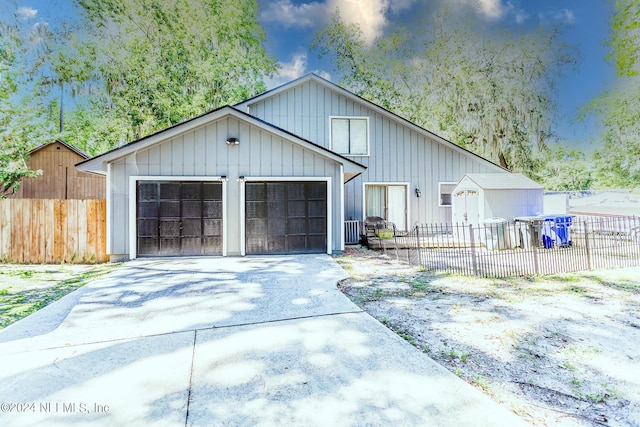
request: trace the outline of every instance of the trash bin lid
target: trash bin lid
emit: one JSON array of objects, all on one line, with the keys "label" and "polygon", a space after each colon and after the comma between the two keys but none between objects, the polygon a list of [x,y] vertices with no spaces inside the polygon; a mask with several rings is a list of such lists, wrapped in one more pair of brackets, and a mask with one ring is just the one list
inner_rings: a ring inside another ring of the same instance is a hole
[{"label": "trash bin lid", "polygon": [[516,217],[515,216],[514,221],[518,222],[535,223],[540,223],[544,221],[544,217],[538,216],[523,216],[521,217]]}]

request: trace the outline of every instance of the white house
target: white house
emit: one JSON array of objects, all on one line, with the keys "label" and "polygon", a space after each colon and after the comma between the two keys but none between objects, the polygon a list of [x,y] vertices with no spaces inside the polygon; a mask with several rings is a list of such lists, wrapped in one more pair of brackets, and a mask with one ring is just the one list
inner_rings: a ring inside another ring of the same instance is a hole
[{"label": "white house", "polygon": [[410,229],[414,223],[448,222],[452,220],[451,191],[466,173],[511,175],[508,171],[318,76],[311,74],[235,105],[224,107],[143,138],[78,164],[77,169],[107,174],[107,249],[113,261],[148,256],[214,254],[221,255],[321,253],[340,252],[345,244],[345,221],[362,219],[368,216],[379,216],[395,223],[398,229]]}]

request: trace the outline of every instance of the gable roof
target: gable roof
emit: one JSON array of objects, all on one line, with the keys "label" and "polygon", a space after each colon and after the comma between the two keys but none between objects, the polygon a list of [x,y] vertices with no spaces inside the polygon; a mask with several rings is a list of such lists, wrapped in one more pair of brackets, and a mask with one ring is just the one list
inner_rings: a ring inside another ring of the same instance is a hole
[{"label": "gable roof", "polygon": [[81,170],[102,173],[106,172],[106,165],[109,163],[146,148],[207,124],[211,122],[227,116],[231,116],[255,126],[260,127],[316,153],[343,165],[345,178],[345,182],[350,180],[366,170],[365,166],[294,134],[241,111],[231,106],[224,106],[154,133],[89,159],[77,163],[75,167]]},{"label": "gable roof", "polygon": [[483,189],[497,190],[508,189],[544,189],[544,187],[524,175],[520,173],[513,173],[509,174],[499,173],[469,173],[464,175],[460,182],[467,178]]},{"label": "gable roof", "polygon": [[29,154],[32,155],[36,152],[50,145],[58,143],[64,146],[75,153],[79,155],[85,159],[89,159],[90,155],[79,149],[71,145],[60,139],[56,139],[56,140],[36,146],[36,147],[29,151]]},{"label": "gable roof", "polygon": [[252,105],[291,89],[296,86],[302,85],[311,81],[339,93],[353,101],[365,105],[374,111],[393,120],[397,121],[419,133],[466,156],[472,157],[487,163],[490,167],[494,168],[497,172],[511,172],[501,166],[450,141],[384,108],[314,73],[310,73],[301,77],[234,105],[237,108],[245,108],[247,112]]}]

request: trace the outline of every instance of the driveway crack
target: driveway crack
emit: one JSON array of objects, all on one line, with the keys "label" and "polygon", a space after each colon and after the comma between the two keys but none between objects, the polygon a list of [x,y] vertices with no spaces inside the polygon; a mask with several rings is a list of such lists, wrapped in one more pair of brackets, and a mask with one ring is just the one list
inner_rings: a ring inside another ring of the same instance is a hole
[{"label": "driveway crack", "polygon": [[187,396],[187,405],[185,419],[185,427],[188,425],[189,412],[190,406],[192,388],[193,376],[194,365],[197,336],[197,330],[194,330],[194,335],[192,353],[191,367],[190,370],[189,384]]}]

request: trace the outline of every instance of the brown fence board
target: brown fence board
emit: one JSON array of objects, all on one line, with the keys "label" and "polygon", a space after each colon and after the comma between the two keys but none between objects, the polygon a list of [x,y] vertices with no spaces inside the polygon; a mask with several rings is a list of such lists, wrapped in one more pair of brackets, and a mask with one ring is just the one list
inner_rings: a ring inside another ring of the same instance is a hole
[{"label": "brown fence board", "polygon": [[18,199],[0,200],[0,260],[4,262],[21,263],[86,263],[107,261],[105,236],[106,232],[106,200]]}]

